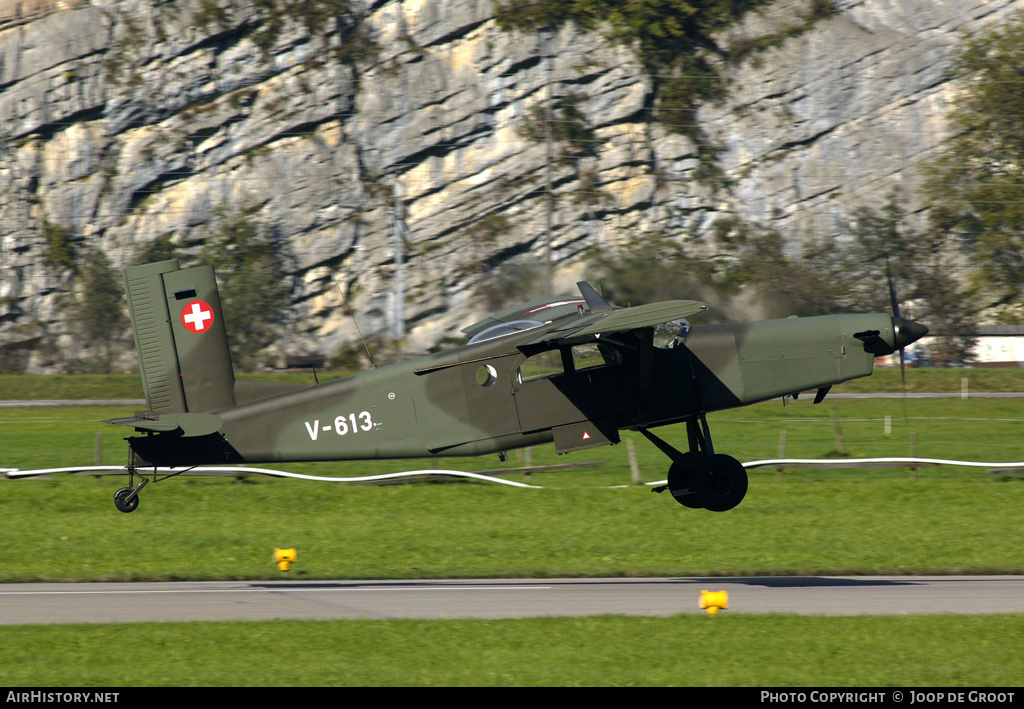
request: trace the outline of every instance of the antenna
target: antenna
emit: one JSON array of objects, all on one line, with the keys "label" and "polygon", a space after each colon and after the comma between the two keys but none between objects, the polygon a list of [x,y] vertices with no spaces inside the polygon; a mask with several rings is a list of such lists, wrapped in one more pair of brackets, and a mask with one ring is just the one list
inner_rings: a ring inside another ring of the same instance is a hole
[{"label": "antenna", "polygon": [[[354,314],[350,312],[350,316],[353,320],[361,341],[367,354],[370,363],[372,368],[376,369],[375,363],[369,350]],[[330,274],[331,278],[343,299],[345,299],[344,292],[340,287],[333,275],[334,274]]]}]

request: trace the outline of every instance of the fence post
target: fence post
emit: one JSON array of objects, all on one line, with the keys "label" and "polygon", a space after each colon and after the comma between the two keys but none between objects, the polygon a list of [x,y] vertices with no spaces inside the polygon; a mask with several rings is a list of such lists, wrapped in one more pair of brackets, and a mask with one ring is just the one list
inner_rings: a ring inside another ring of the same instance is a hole
[{"label": "fence post", "polygon": [[842,456],[846,454],[845,450],[844,439],[836,409],[833,406],[830,411],[836,439],[837,451],[840,456]]},{"label": "fence post", "polygon": [[[785,458],[787,443],[787,431],[783,428],[780,432],[780,436],[778,450],[778,458]],[[781,464],[776,470],[775,482],[781,482],[783,478],[783,468]]]},{"label": "fence post", "polygon": [[[917,432],[911,432],[910,437],[910,457],[915,458],[917,457]],[[916,481],[916,464],[911,463],[909,480],[913,482]]]},{"label": "fence post", "polygon": [[627,447],[627,452],[631,474],[632,483],[638,486],[641,482],[639,469],[634,447],[634,441],[628,437],[626,441]]},{"label": "fence post", "polygon": [[[103,455],[102,450],[103,447],[102,442],[103,434],[100,432],[95,432],[94,447],[95,465],[99,466],[103,464],[102,459]],[[97,474],[94,478],[97,482],[101,479]]]}]

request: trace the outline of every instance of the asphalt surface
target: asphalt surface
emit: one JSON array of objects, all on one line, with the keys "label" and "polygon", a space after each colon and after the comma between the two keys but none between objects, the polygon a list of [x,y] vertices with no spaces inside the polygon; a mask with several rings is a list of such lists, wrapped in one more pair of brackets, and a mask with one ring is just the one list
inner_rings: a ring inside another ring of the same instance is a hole
[{"label": "asphalt surface", "polygon": [[0,625],[169,621],[307,619],[395,619],[512,618],[609,614],[662,616],[704,612],[699,607],[701,590],[728,592],[728,608],[723,613],[769,613],[835,615],[880,615],[1024,613],[1024,576],[946,577],[800,577],[387,581],[313,581],[44,584],[0,584]]}]

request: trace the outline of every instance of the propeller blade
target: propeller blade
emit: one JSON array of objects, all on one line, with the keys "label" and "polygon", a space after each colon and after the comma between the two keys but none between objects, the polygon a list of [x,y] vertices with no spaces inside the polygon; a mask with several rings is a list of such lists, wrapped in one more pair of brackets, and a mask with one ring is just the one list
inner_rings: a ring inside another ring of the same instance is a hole
[{"label": "propeller blade", "polygon": [[900,363],[901,377],[904,400],[905,401],[907,394],[906,378],[905,367],[905,351],[902,346],[899,350]]},{"label": "propeller blade", "polygon": [[886,272],[893,318],[894,340],[899,353],[901,378],[903,393],[903,400],[904,418],[907,418],[906,405],[907,393],[905,348],[928,333],[928,327],[901,317],[895,283],[888,257],[886,257]]},{"label": "propeller blade", "polygon": [[887,257],[886,262],[886,269],[887,279],[890,296],[891,311],[894,317],[898,319],[901,317],[900,314],[899,304],[896,292],[895,283],[892,274],[889,262]]}]

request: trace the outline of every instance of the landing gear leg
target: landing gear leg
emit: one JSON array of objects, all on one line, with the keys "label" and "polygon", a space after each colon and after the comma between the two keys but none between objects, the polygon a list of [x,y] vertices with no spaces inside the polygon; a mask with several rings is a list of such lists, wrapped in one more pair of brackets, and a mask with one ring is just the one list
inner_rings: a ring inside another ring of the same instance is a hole
[{"label": "landing gear leg", "polygon": [[673,461],[667,477],[668,485],[654,490],[660,492],[668,489],[679,503],[690,508],[702,508],[714,511],[727,511],[740,503],[746,494],[748,483],[746,471],[738,460],[728,455],[715,454],[705,415],[701,414],[699,418],[686,421],[689,446],[689,453],[682,453],[644,428],[638,430]]}]

